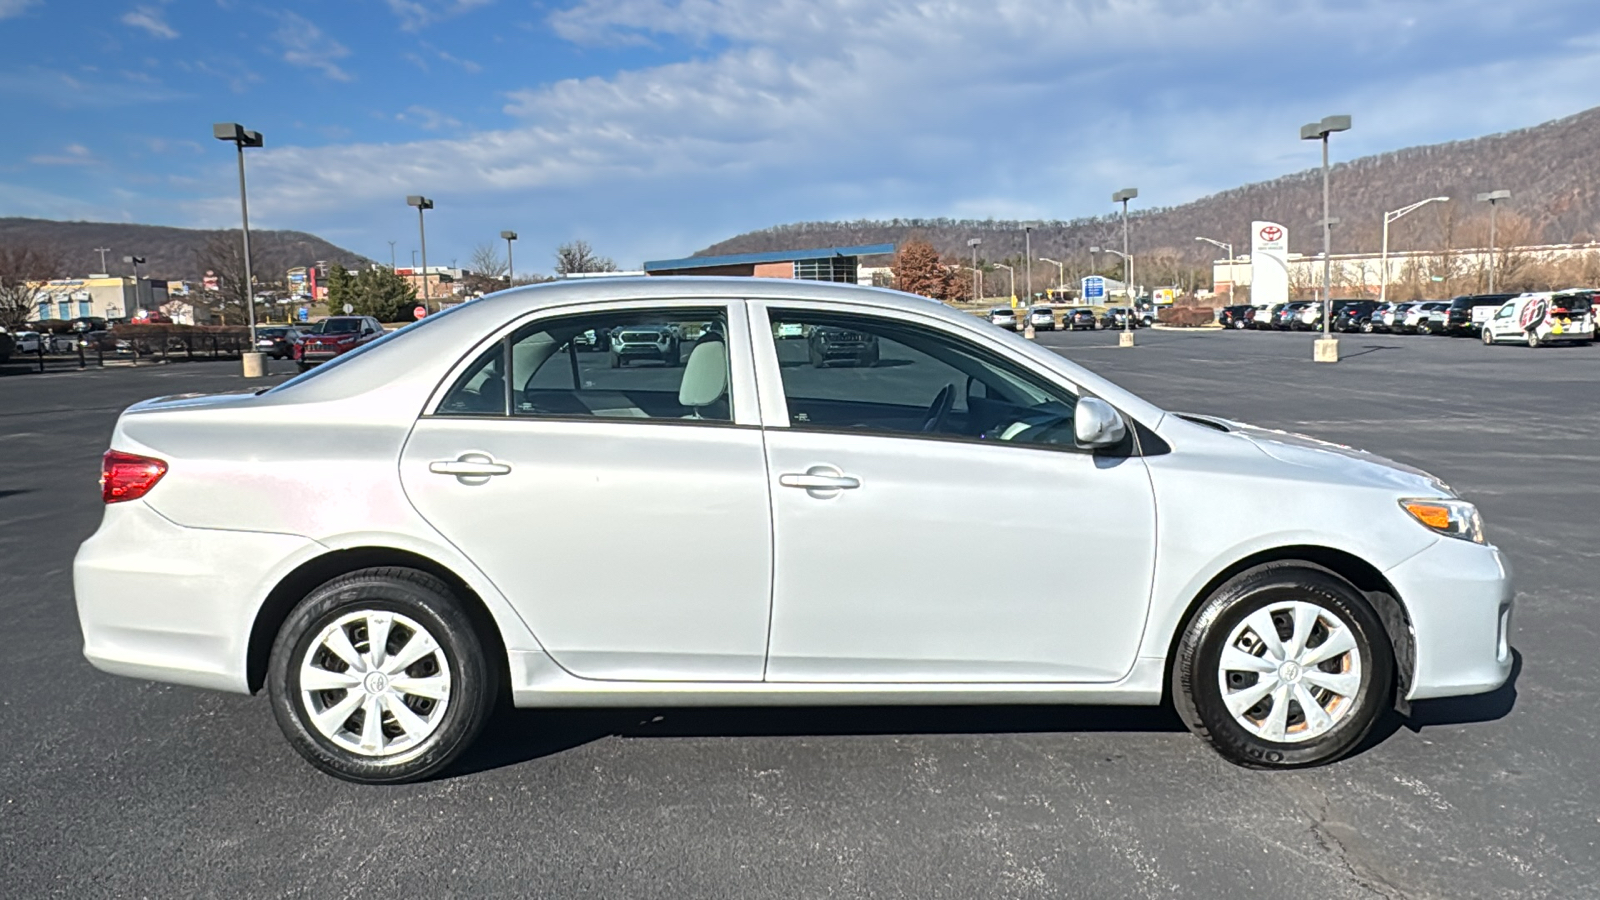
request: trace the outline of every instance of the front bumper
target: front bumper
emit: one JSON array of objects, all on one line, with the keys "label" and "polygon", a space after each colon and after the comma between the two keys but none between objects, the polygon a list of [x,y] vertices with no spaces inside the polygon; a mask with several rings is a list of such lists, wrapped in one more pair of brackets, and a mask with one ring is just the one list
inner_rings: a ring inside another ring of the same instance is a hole
[{"label": "front bumper", "polygon": [[1485,693],[1504,685],[1514,665],[1510,644],[1513,601],[1512,573],[1509,562],[1498,549],[1451,538],[1442,539],[1384,573],[1398,593],[1411,621],[1416,651],[1415,669],[1408,699],[1414,700]]},{"label": "front bumper", "polygon": [[170,522],[141,501],[108,505],[101,527],[78,549],[73,568],[74,587],[86,658],[93,666],[108,673],[236,692],[249,692],[246,666],[249,637],[258,608],[290,559],[316,547],[310,539],[291,535],[188,528]]}]

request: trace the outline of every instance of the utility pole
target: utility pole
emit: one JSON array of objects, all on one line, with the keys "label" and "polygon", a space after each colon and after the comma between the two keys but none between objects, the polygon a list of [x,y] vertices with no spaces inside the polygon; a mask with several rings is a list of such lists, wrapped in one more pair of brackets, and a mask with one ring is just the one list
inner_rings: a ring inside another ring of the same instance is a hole
[{"label": "utility pole", "polygon": [[104,274],[108,274],[106,255],[112,248],[94,248],[94,252],[99,253],[101,261],[100,273]]},{"label": "utility pole", "polygon": [[506,240],[508,253],[507,264],[507,287],[514,286],[514,269],[512,251],[512,242],[518,238],[516,231],[505,230],[500,233],[501,237]]},{"label": "utility pole", "polygon": [[388,243],[391,249],[391,272],[396,268],[395,247],[397,242],[393,240],[389,240]]}]

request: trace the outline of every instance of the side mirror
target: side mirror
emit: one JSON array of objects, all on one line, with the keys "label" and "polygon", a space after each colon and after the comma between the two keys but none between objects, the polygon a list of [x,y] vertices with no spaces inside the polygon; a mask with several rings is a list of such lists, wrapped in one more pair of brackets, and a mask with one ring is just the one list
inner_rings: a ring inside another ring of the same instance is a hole
[{"label": "side mirror", "polygon": [[1109,404],[1095,397],[1080,397],[1075,405],[1074,418],[1074,434],[1078,447],[1084,449],[1097,449],[1113,446],[1121,442],[1126,434],[1126,427],[1120,414]]}]

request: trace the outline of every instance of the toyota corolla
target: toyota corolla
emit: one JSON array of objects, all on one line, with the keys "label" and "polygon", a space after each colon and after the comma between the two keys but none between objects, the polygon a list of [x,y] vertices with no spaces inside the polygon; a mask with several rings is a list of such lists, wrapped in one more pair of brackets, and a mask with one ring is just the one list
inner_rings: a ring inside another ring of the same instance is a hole
[{"label": "toyota corolla", "polygon": [[[1326,763],[1353,750],[1385,712],[1417,699],[1492,691],[1512,669],[1510,568],[1469,503],[1432,476],[1344,446],[1164,410],[1043,348],[923,298],[855,286],[756,279],[617,279],[511,289],[430,317],[265,391],[147,400],[120,416],[103,467],[104,522],[76,555],[74,581],[87,658],[105,672],[244,693],[265,692],[287,740],[313,765],[340,778],[369,783],[418,780],[445,769],[473,740],[501,696],[522,707],[947,703],[1172,704],[1191,729],[1233,762],[1272,769]],[[680,366],[609,367],[584,341],[628,327],[685,335]],[[807,344],[772,336],[825,329],[870,337],[878,354],[874,367],[809,366]],[[983,547],[1034,545],[1074,546],[1071,566],[995,568]]]}]

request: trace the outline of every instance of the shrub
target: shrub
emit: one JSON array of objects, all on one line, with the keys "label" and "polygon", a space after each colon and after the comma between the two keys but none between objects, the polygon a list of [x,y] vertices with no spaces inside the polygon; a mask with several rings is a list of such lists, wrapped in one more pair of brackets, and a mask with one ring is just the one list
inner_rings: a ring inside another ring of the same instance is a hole
[{"label": "shrub", "polygon": [[1161,324],[1178,327],[1196,327],[1211,324],[1215,319],[1215,310],[1209,307],[1185,306],[1174,306],[1162,311],[1158,320]]}]

